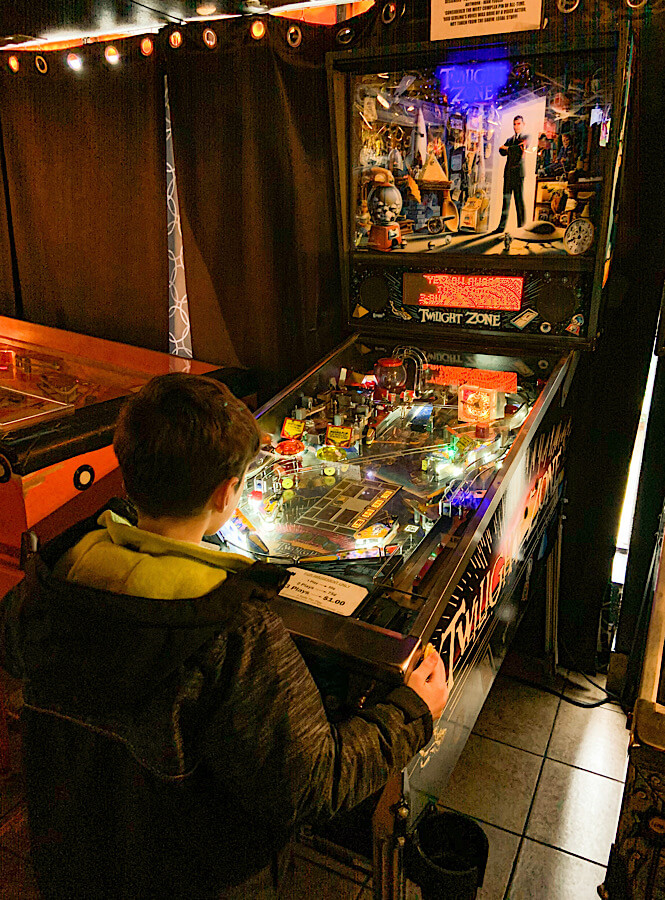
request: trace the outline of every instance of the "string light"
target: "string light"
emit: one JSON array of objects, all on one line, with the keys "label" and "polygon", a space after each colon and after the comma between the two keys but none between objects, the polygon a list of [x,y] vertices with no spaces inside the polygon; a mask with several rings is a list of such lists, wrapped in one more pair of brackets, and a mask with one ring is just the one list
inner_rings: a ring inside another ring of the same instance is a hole
[{"label": "string light", "polygon": [[73,53],[69,53],[66,58],[67,63],[72,70],[77,71],[81,71],[83,65],[81,58],[77,54]]},{"label": "string light", "polygon": [[181,32],[176,30],[171,33],[169,37],[169,43],[172,48],[177,49],[182,45],[183,41],[183,37]]},{"label": "string light", "polygon": [[152,38],[146,37],[142,39],[140,46],[141,52],[145,57],[150,56],[153,52],[154,48],[154,44]]},{"label": "string light", "polygon": [[212,49],[216,46],[217,42],[217,35],[215,31],[210,28],[206,28],[203,32],[202,37],[204,42],[208,48]]},{"label": "string light", "polygon": [[113,65],[117,65],[120,61],[120,56],[119,52],[115,46],[111,45],[106,47],[104,54],[106,59],[109,64]]},{"label": "string light", "polygon": [[266,27],[264,22],[259,19],[255,19],[252,23],[250,27],[250,33],[252,37],[256,40],[261,40],[264,36],[266,32]]},{"label": "string light", "polygon": [[19,71],[20,65],[18,58],[15,56],[10,56],[8,60],[8,65],[12,72],[16,73]]}]

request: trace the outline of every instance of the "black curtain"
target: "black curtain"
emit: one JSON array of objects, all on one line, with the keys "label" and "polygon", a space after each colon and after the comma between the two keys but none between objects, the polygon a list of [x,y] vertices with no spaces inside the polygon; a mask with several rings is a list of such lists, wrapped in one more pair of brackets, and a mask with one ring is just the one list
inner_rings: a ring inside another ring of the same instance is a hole
[{"label": "black curtain", "polygon": [[[316,360],[340,338],[341,301],[328,95],[324,62],[326,50],[334,50],[336,29],[264,16],[267,32],[261,40],[251,38],[249,19],[227,20],[217,27],[218,45],[210,50],[203,42],[203,26],[188,26],[182,47],[165,50],[194,354],[196,358],[219,362],[224,335],[228,332],[241,363],[258,369],[265,398]],[[352,21],[359,37],[374,26],[376,9]],[[290,47],[286,33],[296,24],[301,33],[290,32],[297,47]]]},{"label": "black curtain", "polygon": [[114,68],[104,59],[104,45],[89,45],[75,50],[82,60],[82,70],[76,73],[66,63],[67,50],[41,53],[48,68],[44,75],[36,68],[38,53],[16,52],[21,67],[16,74],[9,69],[4,54],[0,74],[0,115],[24,316],[30,321],[164,351],[168,349],[168,270],[166,224],[165,128],[162,72],[156,56],[142,56],[137,38],[117,42],[121,60]]},{"label": "black curtain", "polygon": [[10,224],[11,218],[7,206],[8,189],[4,151],[2,140],[2,132],[0,127],[0,316],[17,316],[17,299],[15,289],[14,264],[10,234]]},{"label": "black curtain", "polygon": [[[665,43],[662,23],[646,23],[639,29],[640,45],[632,93],[628,135],[624,155],[624,179],[613,265],[605,294],[601,334],[595,352],[583,355],[569,399],[574,419],[567,470],[569,502],[566,513],[560,595],[560,636],[562,664],[579,669],[595,670],[599,621],[603,604],[609,600],[609,585],[624,494],[656,330],[665,255],[665,233],[660,225],[660,192],[653,187],[659,183],[662,164],[657,148],[665,104],[662,86]],[[629,592],[635,602],[629,602],[633,624],[640,600]],[[657,528],[658,503],[649,520],[649,528]],[[650,559],[652,530],[647,532],[646,558]],[[628,652],[632,632],[620,647],[619,652]],[[633,580],[629,571],[626,584],[628,590]]]}]

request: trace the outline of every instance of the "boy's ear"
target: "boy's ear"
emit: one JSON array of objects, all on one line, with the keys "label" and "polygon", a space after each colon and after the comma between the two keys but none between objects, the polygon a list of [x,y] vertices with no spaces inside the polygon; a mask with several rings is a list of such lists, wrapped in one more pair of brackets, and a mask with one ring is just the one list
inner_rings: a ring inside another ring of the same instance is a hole
[{"label": "boy's ear", "polygon": [[232,500],[239,484],[239,480],[235,475],[220,484],[213,493],[210,501],[215,510],[220,512],[227,508],[227,507]]}]

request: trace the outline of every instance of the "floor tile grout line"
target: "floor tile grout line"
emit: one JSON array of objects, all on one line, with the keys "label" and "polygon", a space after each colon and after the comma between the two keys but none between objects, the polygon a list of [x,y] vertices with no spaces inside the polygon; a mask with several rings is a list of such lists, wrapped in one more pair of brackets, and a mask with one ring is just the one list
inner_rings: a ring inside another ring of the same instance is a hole
[{"label": "floor tile grout line", "polygon": [[544,757],[544,753],[541,753],[527,749],[497,738],[482,734],[473,730],[471,734],[477,737],[483,738],[508,747],[533,755],[540,758]]},{"label": "floor tile grout line", "polygon": [[471,818],[480,823],[497,830],[518,837],[522,837],[521,832],[510,829],[503,826],[499,826],[477,816],[462,812],[462,811],[450,806],[443,805],[437,808],[452,811]]},{"label": "floor tile grout line", "polygon": [[[625,777],[622,779],[601,773],[595,771],[554,757],[546,757],[547,750],[543,753],[539,753],[498,738],[494,737],[474,731],[470,734],[490,741],[542,758],[546,758],[561,764],[567,765],[578,770],[584,771],[625,785]],[[549,748],[549,740],[547,745]]]},{"label": "floor tile grout line", "polygon": [[547,758],[546,754],[550,744],[563,698],[559,697],[557,707],[542,761],[537,780],[535,785],[528,812],[523,825],[522,833],[506,887],[503,900],[509,900],[509,896],[513,881],[526,836],[526,832],[540,782],[545,763]]},{"label": "floor tile grout line", "polygon": [[559,763],[560,765],[564,765],[577,770],[581,771],[621,784],[625,784],[625,779],[614,778],[614,777],[593,771],[582,766],[575,765],[564,760],[561,760],[554,757],[544,757],[550,761]]},{"label": "floor tile grout line", "polygon": [[604,869],[606,869],[608,865],[598,861],[566,849],[561,848],[542,840],[536,838],[523,836],[525,839],[561,853],[592,864]]}]

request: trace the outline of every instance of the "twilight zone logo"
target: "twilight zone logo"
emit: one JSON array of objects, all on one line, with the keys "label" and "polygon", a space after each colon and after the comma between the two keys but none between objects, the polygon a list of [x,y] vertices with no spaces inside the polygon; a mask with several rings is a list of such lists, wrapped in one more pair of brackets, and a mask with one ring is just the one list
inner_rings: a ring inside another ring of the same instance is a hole
[{"label": "twilight zone logo", "polygon": [[501,317],[500,313],[496,312],[489,313],[476,311],[457,311],[434,309],[422,309],[420,310],[422,324],[432,323],[497,328],[501,327]]},{"label": "twilight zone logo", "polygon": [[[570,421],[566,420],[535,440],[525,462],[526,489],[522,502],[515,505],[507,502],[507,494],[503,497],[463,575],[451,596],[451,601],[431,640],[443,658],[448,674],[448,687],[452,690],[455,670],[477,640],[509,581],[526,543],[534,529],[540,513],[547,505],[557,490],[562,477],[565,448],[570,431]],[[509,507],[515,510],[511,515],[506,514]]]}]

